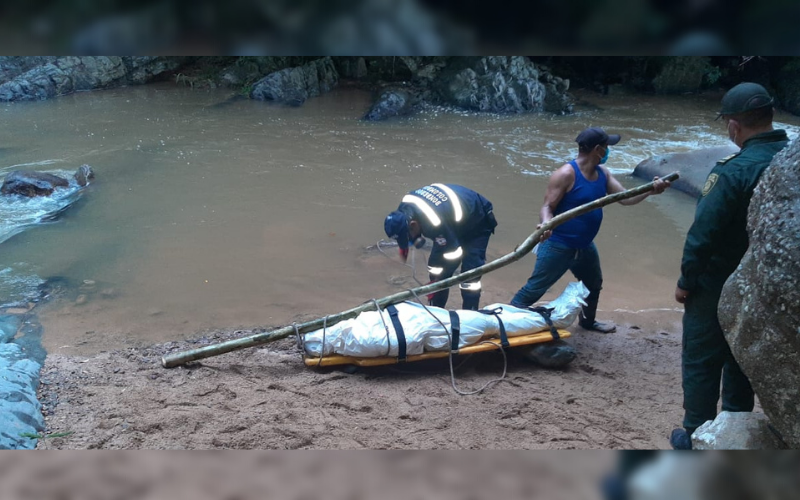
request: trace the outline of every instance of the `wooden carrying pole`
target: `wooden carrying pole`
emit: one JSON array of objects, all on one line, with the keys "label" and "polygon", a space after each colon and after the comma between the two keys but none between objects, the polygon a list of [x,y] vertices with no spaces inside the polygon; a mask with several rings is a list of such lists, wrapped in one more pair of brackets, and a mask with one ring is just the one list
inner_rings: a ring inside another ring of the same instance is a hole
[{"label": "wooden carrying pole", "polygon": [[[635,188],[607,196],[560,214],[541,226],[511,253],[484,265],[439,281],[407,290],[376,300],[377,306],[383,309],[389,305],[430,294],[483,275],[508,265],[529,254],[544,232],[552,229],[573,218],[595,209],[651,191],[654,183],[650,182]],[[376,309],[376,304],[371,301],[345,311],[296,325],[288,325],[269,331],[177,353],[168,354],[162,357],[162,365],[167,369],[193,361],[267,343],[288,337],[295,334],[295,327],[301,335],[355,317],[362,312]],[[672,182],[680,177],[676,171],[660,179]]]}]

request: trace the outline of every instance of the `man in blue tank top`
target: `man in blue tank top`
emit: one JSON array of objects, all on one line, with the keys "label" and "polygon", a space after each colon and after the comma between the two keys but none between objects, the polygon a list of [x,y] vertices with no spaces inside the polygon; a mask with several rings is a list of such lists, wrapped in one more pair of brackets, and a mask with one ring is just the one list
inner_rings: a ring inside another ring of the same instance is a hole
[{"label": "man in blue tank top", "polygon": [[[590,294],[582,311],[579,323],[584,329],[608,333],[616,330],[616,325],[596,321],[595,316],[603,280],[598,252],[593,241],[599,230],[603,216],[602,209],[596,209],[571,220],[542,235],[542,239],[536,250],[537,258],[534,271],[524,286],[515,295],[510,304],[519,307],[528,307],[534,303],[569,270],[589,289]],[[603,165],[608,158],[610,146],[617,144],[621,136],[608,134],[600,128],[591,127],[580,133],[576,139],[579,147],[578,156],[555,171],[550,178],[540,216],[541,224],[546,223],[555,216],[571,209],[625,189]],[[669,186],[669,182],[654,177],[655,186],[653,191],[619,202],[624,205],[635,205],[651,194],[660,194]]]}]

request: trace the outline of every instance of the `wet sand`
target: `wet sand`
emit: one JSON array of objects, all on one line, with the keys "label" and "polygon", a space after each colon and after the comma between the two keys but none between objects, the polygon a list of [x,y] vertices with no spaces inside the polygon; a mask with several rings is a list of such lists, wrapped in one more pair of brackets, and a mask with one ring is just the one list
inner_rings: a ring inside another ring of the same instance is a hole
[{"label": "wet sand", "polygon": [[[72,432],[68,437],[40,440],[39,448],[76,449],[98,448],[119,449],[635,449],[668,448],[667,435],[682,417],[680,379],[680,315],[671,311],[647,314],[607,313],[602,317],[618,322],[617,333],[601,334],[573,326],[570,341],[580,354],[565,370],[549,370],[537,367],[513,351],[509,351],[507,377],[478,395],[460,396],[452,389],[447,360],[420,362],[377,369],[361,369],[353,375],[339,370],[318,371],[302,365],[295,343],[287,339],[266,346],[241,350],[169,370],[160,365],[160,355],[251,333],[239,331],[217,331],[191,342],[182,341],[84,356],[48,355],[43,371],[40,392],[49,433]],[[463,390],[475,389],[503,373],[503,359],[498,351],[456,359],[456,385]]]}]

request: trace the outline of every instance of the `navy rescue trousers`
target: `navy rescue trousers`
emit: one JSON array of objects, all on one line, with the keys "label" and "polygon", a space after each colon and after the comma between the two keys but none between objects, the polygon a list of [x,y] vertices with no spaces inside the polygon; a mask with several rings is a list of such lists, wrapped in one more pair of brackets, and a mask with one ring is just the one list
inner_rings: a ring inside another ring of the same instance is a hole
[{"label": "navy rescue trousers", "polygon": [[[481,266],[486,263],[486,252],[490,237],[494,231],[494,227],[478,230],[471,239],[460,242],[464,253],[460,264],[462,273]],[[462,298],[462,309],[469,310],[477,310],[479,306],[481,291],[480,277],[465,283],[459,284]],[[444,289],[434,294],[430,299],[430,306],[445,308],[449,295],[449,289]],[[455,272],[459,265],[445,268],[443,273],[437,276],[430,275],[431,281],[439,281],[451,277]],[[441,251],[434,245],[430,260],[434,259],[434,252]]]}]

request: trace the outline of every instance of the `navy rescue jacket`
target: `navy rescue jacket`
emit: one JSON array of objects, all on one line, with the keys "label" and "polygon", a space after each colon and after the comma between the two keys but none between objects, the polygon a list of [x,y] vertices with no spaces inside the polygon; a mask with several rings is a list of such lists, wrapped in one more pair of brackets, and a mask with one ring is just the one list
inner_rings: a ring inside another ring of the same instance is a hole
[{"label": "navy rescue jacket", "polygon": [[429,260],[429,265],[434,266],[452,267],[460,262],[463,254],[462,242],[470,240],[481,231],[493,230],[497,223],[493,213],[492,203],[477,192],[459,185],[435,183],[412,191],[403,198],[398,210],[409,215],[420,224],[422,235],[433,240],[434,248]]}]

